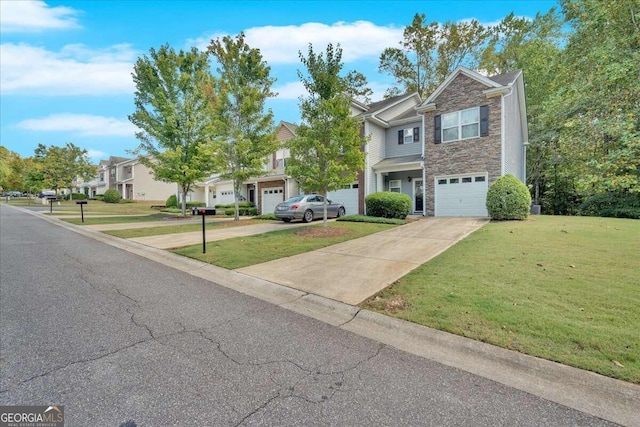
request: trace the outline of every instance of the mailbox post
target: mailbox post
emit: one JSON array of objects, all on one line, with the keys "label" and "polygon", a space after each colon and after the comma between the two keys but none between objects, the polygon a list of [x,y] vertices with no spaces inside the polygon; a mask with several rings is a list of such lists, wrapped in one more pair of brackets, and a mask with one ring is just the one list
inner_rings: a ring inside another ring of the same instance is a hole
[{"label": "mailbox post", "polygon": [[197,208],[197,214],[201,216],[202,218],[202,229],[203,245],[203,249],[202,253],[205,254],[206,252],[206,243],[205,220],[205,216],[214,215],[216,214],[215,208],[202,207],[198,207],[200,208]]},{"label": "mailbox post", "polygon": [[81,217],[82,223],[84,223],[84,219],[83,206],[87,204],[87,201],[85,200],[78,200],[80,201],[76,201],[76,204],[80,205],[81,213]]},{"label": "mailbox post", "polygon": [[53,197],[48,197],[48,199],[50,206],[50,213],[52,213],[52,210],[53,202],[57,200],[57,197],[55,196],[51,196]]}]

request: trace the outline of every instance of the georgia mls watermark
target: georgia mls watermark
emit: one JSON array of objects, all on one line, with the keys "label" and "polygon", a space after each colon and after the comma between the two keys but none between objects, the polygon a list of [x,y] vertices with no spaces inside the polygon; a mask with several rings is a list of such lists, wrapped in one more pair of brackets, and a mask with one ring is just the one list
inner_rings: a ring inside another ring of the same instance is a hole
[{"label": "georgia mls watermark", "polygon": [[64,427],[64,406],[0,406],[0,427]]}]

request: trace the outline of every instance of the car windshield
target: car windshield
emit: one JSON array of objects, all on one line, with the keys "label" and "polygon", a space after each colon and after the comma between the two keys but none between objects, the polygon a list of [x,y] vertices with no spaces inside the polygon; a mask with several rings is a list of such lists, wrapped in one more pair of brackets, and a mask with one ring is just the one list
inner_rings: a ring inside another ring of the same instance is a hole
[{"label": "car windshield", "polygon": [[286,200],[286,203],[293,203],[303,201],[301,200],[305,197],[303,196],[295,196],[297,197],[293,197]]}]

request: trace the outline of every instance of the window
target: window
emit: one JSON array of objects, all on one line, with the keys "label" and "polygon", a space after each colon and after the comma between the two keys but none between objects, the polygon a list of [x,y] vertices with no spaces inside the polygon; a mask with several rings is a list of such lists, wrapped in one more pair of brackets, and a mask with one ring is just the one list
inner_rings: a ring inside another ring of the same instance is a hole
[{"label": "window", "polygon": [[450,184],[455,184],[459,183],[459,178],[451,178],[449,181]]},{"label": "window", "polygon": [[104,182],[104,172],[100,172],[99,176],[99,180],[100,182]]},{"label": "window", "polygon": [[449,142],[479,137],[488,135],[488,106],[482,106],[434,116],[434,143]]},{"label": "window", "polygon": [[472,178],[470,177],[463,177],[462,179],[462,183],[470,183],[472,182]]},{"label": "window", "polygon": [[398,144],[402,145],[403,144],[408,144],[416,142],[419,142],[420,138],[419,131],[420,127],[416,127],[412,128],[404,129],[398,131]]},{"label": "window", "polygon": [[485,176],[478,176],[476,177],[475,178],[475,182],[485,182]]},{"label": "window", "polygon": [[438,185],[446,185],[447,183],[447,179],[438,179]]},{"label": "window", "polygon": [[396,192],[400,193],[401,191],[401,180],[390,180],[389,183],[389,191],[392,192]]}]

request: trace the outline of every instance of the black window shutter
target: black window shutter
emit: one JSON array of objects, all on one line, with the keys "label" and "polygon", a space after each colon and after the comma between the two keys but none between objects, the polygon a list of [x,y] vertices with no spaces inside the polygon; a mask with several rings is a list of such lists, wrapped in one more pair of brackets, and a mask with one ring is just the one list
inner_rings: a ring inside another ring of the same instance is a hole
[{"label": "black window shutter", "polygon": [[398,133],[398,144],[402,144],[404,143],[404,139],[403,130],[399,130]]},{"label": "black window shutter", "polygon": [[488,109],[488,105],[485,105],[480,107],[480,136],[488,136],[489,134],[489,126],[488,113],[489,113]]},{"label": "black window shutter", "polygon": [[419,127],[415,127],[414,129],[413,127],[413,142],[419,142]]},{"label": "black window shutter", "polygon": [[434,118],[434,143],[437,144],[441,143],[442,139],[441,128],[441,115],[436,115]]}]

